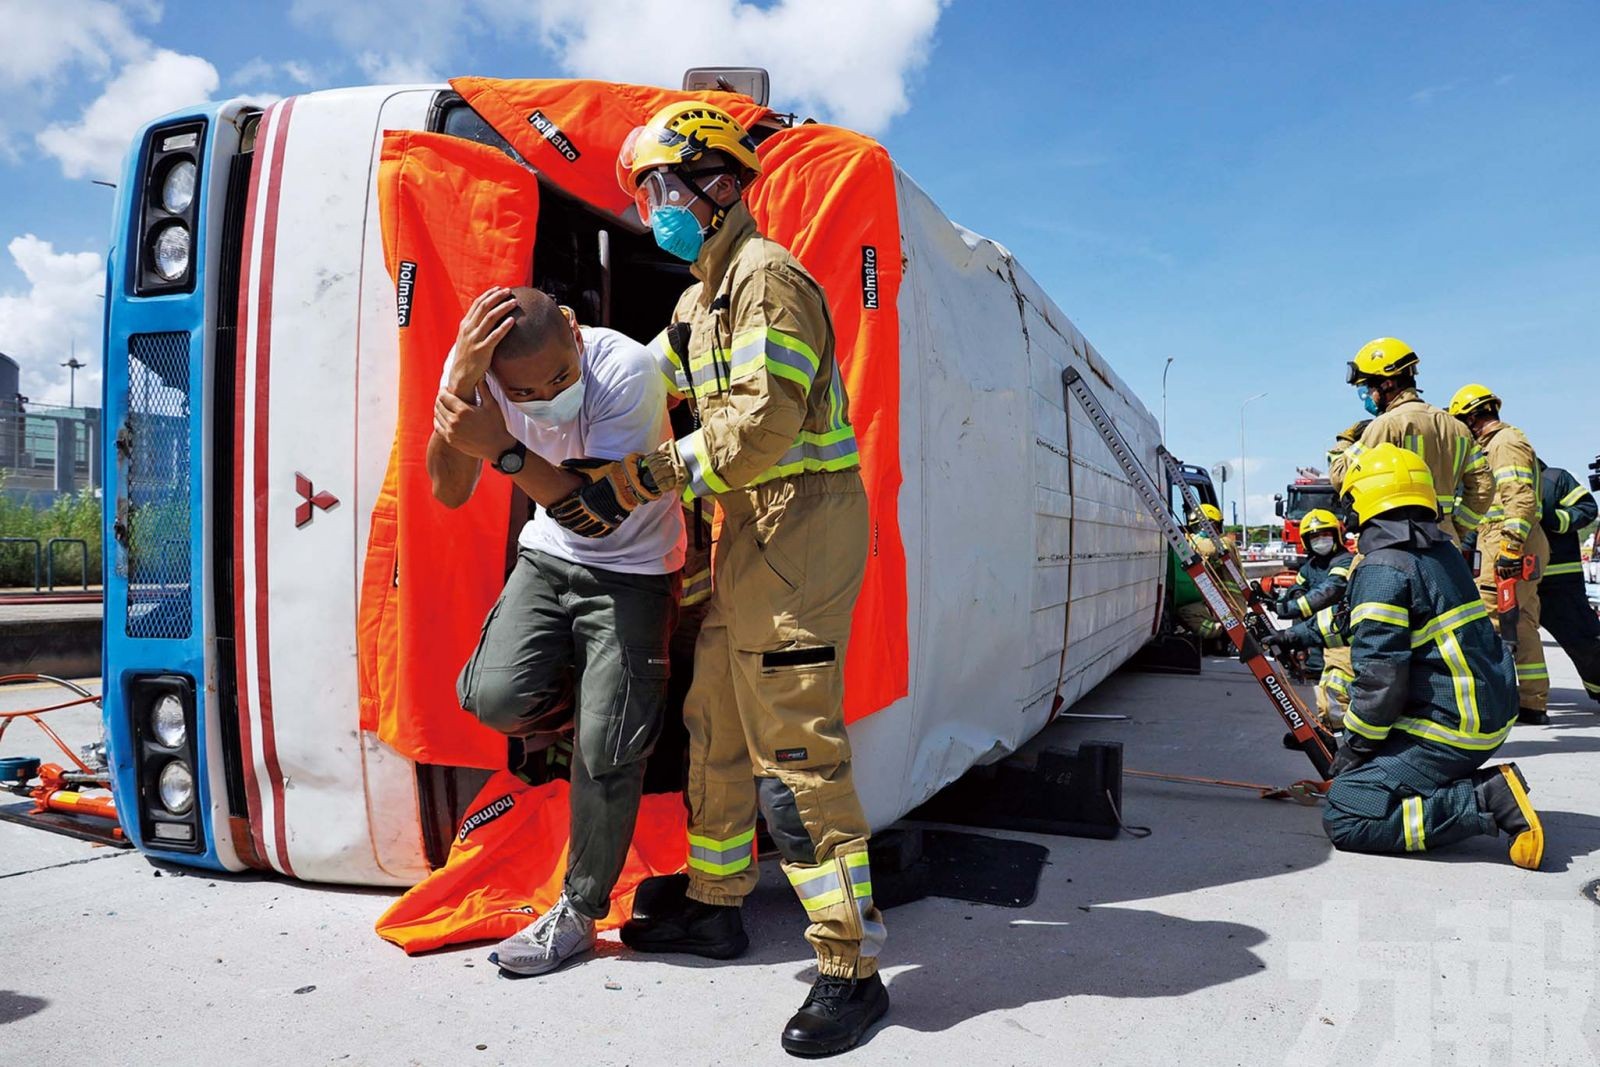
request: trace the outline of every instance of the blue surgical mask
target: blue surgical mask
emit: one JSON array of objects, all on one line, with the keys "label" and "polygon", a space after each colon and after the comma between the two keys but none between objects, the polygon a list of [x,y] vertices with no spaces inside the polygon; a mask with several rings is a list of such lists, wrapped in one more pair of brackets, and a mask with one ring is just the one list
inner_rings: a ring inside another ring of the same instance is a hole
[{"label": "blue surgical mask", "polygon": [[675,205],[665,205],[653,209],[650,214],[650,224],[654,238],[659,247],[670,254],[687,262],[695,262],[704,244],[705,236],[698,219],[687,207]]},{"label": "blue surgical mask", "polygon": [[1370,414],[1375,416],[1381,413],[1376,398],[1372,396],[1369,385],[1362,384],[1357,387],[1358,396],[1361,400],[1366,411]]},{"label": "blue surgical mask", "polygon": [[544,425],[563,425],[573,422],[582,410],[586,379],[581,374],[578,378],[549,401],[536,400],[513,402],[516,407],[531,420]]}]

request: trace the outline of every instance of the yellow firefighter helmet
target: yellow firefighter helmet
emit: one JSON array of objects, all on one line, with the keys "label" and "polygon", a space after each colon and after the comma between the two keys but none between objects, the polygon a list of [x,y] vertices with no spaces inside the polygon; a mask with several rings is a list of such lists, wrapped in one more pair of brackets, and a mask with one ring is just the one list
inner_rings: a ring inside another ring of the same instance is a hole
[{"label": "yellow firefighter helmet", "polygon": [[1471,414],[1490,404],[1498,408],[1501,402],[1499,397],[1482,384],[1470,383],[1460,388],[1454,395],[1448,408],[1449,414],[1460,418]]},{"label": "yellow firefighter helmet", "polygon": [[1331,530],[1336,532],[1336,536],[1342,538],[1344,533],[1342,524],[1334,513],[1326,509],[1318,509],[1307,512],[1301,519],[1299,525],[1299,530],[1302,540],[1316,533]]},{"label": "yellow firefighter helmet", "polygon": [[659,109],[645,125],[635,128],[624,141],[617,160],[617,175],[620,187],[631,197],[635,194],[642,174],[657,167],[685,165],[702,160],[709,152],[721,152],[749,171],[759,174],[762,168],[754,140],[741,124],[722,108],[698,101],[682,101]]},{"label": "yellow firefighter helmet", "polygon": [[1343,486],[1360,521],[1365,523],[1382,514],[1405,506],[1420,506],[1437,516],[1438,508],[1432,476],[1424,460],[1415,453],[1387,442],[1378,445],[1363,453],[1351,464],[1345,476]]},{"label": "yellow firefighter helmet", "polygon": [[1419,358],[1413,349],[1404,342],[1392,337],[1381,337],[1373,340],[1362,346],[1353,360],[1348,363],[1347,382],[1352,385],[1414,373],[1420,362]]}]

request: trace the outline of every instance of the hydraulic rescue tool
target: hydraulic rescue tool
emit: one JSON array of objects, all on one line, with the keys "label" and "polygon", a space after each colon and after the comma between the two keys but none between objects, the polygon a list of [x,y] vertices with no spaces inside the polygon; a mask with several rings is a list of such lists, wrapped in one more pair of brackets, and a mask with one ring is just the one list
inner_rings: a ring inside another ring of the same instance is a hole
[{"label": "hydraulic rescue tool", "polygon": [[[1239,652],[1240,661],[1248,667],[1295,739],[1296,746],[1309,758],[1322,780],[1326,780],[1337,745],[1333,738],[1315,727],[1315,720],[1284,675],[1265,654],[1259,639],[1275,629],[1259,603],[1251,606],[1238,602],[1225,588],[1175,520],[1162,493],[1076,369],[1069,367],[1062,374],[1065,391],[1077,399],[1175,553],[1181,567],[1190,575],[1206,603]],[[1248,587],[1241,568],[1234,558],[1223,562],[1240,589]],[[1186,507],[1193,513],[1198,506],[1190,488],[1180,479],[1175,479],[1183,489]],[[1170,476],[1175,462],[1163,447],[1158,450]],[[1220,532],[1203,517],[1208,535],[1221,545]]]},{"label": "hydraulic rescue tool", "polygon": [[1538,576],[1537,557],[1525,554],[1520,560],[1521,570],[1508,576],[1496,567],[1496,591],[1501,641],[1515,652],[1517,645],[1517,632],[1520,619],[1520,608],[1517,597],[1517,582],[1522,581],[1532,581]]}]

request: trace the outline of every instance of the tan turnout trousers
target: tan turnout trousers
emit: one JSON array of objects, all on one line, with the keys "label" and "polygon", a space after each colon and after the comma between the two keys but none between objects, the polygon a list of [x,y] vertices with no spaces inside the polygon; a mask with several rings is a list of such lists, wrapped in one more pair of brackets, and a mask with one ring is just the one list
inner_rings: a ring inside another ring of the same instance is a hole
[{"label": "tan turnout trousers", "polygon": [[714,550],[712,602],[695,650],[695,672],[684,710],[690,741],[690,897],[711,904],[736,904],[756,886],[758,871],[751,858],[758,803],[785,859],[783,868],[811,919],[806,938],[816,949],[822,974],[864,978],[875,971],[884,933],[881,913],[873,904],[867,854],[869,828],[854,789],[842,710],[844,658],[868,548],[867,502],[857,471],[846,471],[801,475],[718,496],[725,518]]}]

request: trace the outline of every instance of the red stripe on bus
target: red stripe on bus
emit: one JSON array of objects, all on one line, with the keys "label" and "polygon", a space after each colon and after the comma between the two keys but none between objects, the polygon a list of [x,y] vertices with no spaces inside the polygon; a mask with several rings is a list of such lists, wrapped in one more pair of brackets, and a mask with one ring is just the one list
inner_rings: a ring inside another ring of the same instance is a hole
[{"label": "red stripe on bus", "polygon": [[294,873],[287,849],[283,779],[277,755],[273,722],[269,633],[267,605],[269,600],[268,559],[269,496],[268,437],[272,308],[272,285],[285,137],[294,105],[294,97],[278,105],[281,109],[273,139],[271,164],[264,205],[255,361],[254,487],[257,672],[262,749],[277,816],[275,823],[275,840],[281,871],[293,878]]},{"label": "red stripe on bus", "polygon": [[[244,472],[246,379],[243,372],[248,365],[251,300],[250,269],[257,247],[255,243],[256,204],[263,176],[260,168],[252,170],[247,196],[240,267],[242,282],[240,286],[235,351],[233,474],[233,545],[234,629],[237,715],[241,746],[241,763],[246,782],[248,824],[258,862],[269,863],[262,828],[264,824],[260,785],[256,772],[252,740],[248,662],[245,646],[245,613]],[[260,119],[259,129],[267,129],[275,106]]]}]

